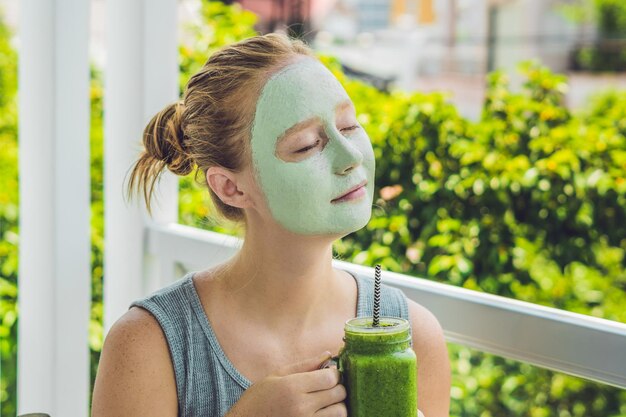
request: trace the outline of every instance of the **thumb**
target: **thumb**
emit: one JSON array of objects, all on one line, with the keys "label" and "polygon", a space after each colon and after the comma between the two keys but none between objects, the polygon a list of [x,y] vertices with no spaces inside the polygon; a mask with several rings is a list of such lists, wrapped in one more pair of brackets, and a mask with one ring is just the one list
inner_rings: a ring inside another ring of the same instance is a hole
[{"label": "thumb", "polygon": [[274,375],[280,376],[284,376],[292,374],[305,372],[312,371],[318,369],[321,364],[325,361],[332,357],[332,354],[328,351],[323,352],[323,353],[312,358],[305,359],[305,360],[283,366]]}]

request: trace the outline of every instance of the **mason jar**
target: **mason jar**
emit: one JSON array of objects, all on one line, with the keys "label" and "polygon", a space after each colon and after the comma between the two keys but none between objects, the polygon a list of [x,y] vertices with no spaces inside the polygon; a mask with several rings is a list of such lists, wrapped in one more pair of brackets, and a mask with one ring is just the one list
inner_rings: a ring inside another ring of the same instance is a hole
[{"label": "mason jar", "polygon": [[348,320],[345,324],[344,344],[338,356],[338,366],[347,394],[346,403],[349,417],[414,417],[418,416],[417,399],[417,379],[416,356],[412,348],[412,339],[409,320],[395,317],[381,317],[377,328],[372,325],[373,317],[361,317]]}]

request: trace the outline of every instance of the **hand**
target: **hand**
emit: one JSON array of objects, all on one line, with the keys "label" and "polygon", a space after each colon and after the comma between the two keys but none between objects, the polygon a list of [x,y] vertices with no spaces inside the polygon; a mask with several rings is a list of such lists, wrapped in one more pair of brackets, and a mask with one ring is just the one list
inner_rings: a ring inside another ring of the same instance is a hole
[{"label": "hand", "polygon": [[246,391],[224,417],[324,417],[347,416],[347,410],[343,401],[346,397],[346,389],[339,383],[340,375],[336,368],[318,369],[321,364],[332,356],[329,351],[323,354],[303,361],[285,366],[273,374],[254,384]]}]

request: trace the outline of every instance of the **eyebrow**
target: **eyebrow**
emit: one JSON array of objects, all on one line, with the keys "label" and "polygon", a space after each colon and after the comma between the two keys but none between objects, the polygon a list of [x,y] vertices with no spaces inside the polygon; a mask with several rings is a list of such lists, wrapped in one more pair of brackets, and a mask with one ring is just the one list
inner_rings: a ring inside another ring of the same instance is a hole
[{"label": "eyebrow", "polygon": [[277,143],[279,143],[289,136],[297,132],[305,129],[319,121],[321,117],[314,117],[296,124],[284,131],[278,138]]},{"label": "eyebrow", "polygon": [[[316,122],[320,120],[319,116],[314,117],[298,123],[285,130],[278,138],[277,143],[281,142],[285,138],[299,131],[303,130],[307,128]],[[338,104],[335,108],[335,112],[342,110],[349,107],[353,107],[353,104],[351,100],[347,100]]]}]

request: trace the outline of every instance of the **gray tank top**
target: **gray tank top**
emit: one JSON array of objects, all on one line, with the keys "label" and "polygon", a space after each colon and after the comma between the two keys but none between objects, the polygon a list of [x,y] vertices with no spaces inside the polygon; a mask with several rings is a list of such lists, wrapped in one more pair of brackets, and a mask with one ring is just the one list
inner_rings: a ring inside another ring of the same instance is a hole
[{"label": "gray tank top", "polygon": [[[178,401],[178,416],[183,417],[221,417],[236,403],[245,390],[251,386],[251,382],[238,371],[227,357],[215,335],[201,303],[192,280],[194,272],[190,272],[178,280],[146,297],[132,302],[131,307],[136,306],[146,309],[154,316],[162,328],[168,344],[175,375]],[[408,306],[404,293],[398,289],[382,284],[381,289],[381,316],[390,316],[401,317],[409,320]],[[365,276],[350,274],[355,278],[358,290],[357,303],[357,317],[373,315],[373,280]]]}]

